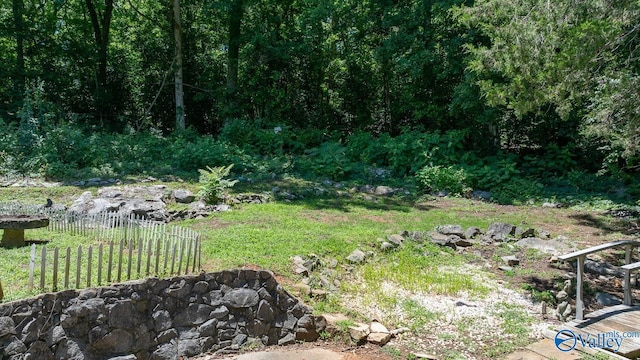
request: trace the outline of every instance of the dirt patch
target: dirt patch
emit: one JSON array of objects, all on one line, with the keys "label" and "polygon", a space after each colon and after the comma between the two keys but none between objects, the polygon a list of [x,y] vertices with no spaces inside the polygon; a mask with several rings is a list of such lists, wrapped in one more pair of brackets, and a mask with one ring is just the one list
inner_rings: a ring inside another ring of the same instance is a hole
[{"label": "dirt patch", "polygon": [[620,240],[621,236],[636,236],[640,234],[640,226],[637,219],[621,219],[612,217],[604,211],[584,211],[567,208],[548,208],[537,206],[520,206],[491,204],[479,202],[461,203],[459,199],[451,199],[443,198],[428,203],[430,208],[454,212],[484,219],[494,219],[499,222],[502,217],[522,219],[521,223],[513,224],[522,227],[530,227],[549,231],[553,237],[560,235],[566,236],[580,246],[591,246],[610,241]]},{"label": "dirt patch", "polygon": [[[336,341],[325,341],[319,340],[312,343],[298,343],[284,347],[280,346],[265,347],[260,349],[252,349],[251,351],[295,351],[300,351],[318,348],[334,351],[342,356],[342,360],[391,360],[396,358],[389,355],[385,349],[375,345],[368,344],[360,346],[355,346]],[[241,350],[236,353],[231,353],[223,354],[219,353],[215,354],[204,354],[192,360],[233,359],[242,353],[251,352],[245,350]]]},{"label": "dirt patch", "polygon": [[200,230],[204,230],[221,229],[226,228],[233,224],[226,222],[225,222],[215,218],[208,218],[208,219],[194,223],[191,226],[192,229],[197,231]]},{"label": "dirt patch", "polygon": [[349,222],[349,217],[345,215],[331,214],[326,213],[321,211],[314,211],[312,212],[304,213],[303,217],[313,221],[327,224],[331,224]]},{"label": "dirt patch", "polygon": [[391,223],[393,222],[392,219],[387,218],[387,217],[376,215],[364,215],[363,218],[369,220],[380,223]]}]

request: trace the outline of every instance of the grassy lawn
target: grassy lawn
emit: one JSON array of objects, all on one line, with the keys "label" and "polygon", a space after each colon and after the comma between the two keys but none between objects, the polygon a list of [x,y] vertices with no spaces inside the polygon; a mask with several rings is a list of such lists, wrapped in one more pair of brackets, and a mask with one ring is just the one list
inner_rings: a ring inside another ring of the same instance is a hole
[{"label": "grassy lawn", "polygon": [[[491,332],[479,336],[477,328],[488,328],[476,319],[476,325],[463,319],[446,320],[446,310],[432,310],[424,300],[440,296],[447,300],[486,301],[497,288],[521,289],[520,284],[499,283],[495,272],[483,268],[486,262],[472,251],[458,252],[426,243],[409,242],[399,250],[387,253],[380,251],[380,242],[388,236],[406,231],[429,231],[442,224],[458,224],[464,227],[475,226],[486,229],[490,223],[498,221],[550,230],[554,235],[566,235],[579,243],[616,239],[625,236],[603,218],[585,223],[587,216],[597,217],[592,213],[579,213],[570,209],[545,209],[530,207],[502,206],[461,198],[427,199],[384,197],[353,194],[348,197],[309,198],[300,200],[238,205],[228,212],[217,213],[205,219],[183,221],[176,224],[200,232],[203,236],[202,262],[204,270],[212,271],[245,266],[271,269],[287,288],[292,289],[303,279],[292,271],[292,258],[297,255],[305,257],[313,254],[323,261],[336,260],[338,264],[331,275],[338,280],[337,290],[321,298],[306,298],[317,311],[340,311],[362,321],[375,317],[393,327],[407,326],[415,340],[435,330],[439,334],[431,345],[427,342],[423,345],[448,348],[442,358],[497,358],[528,342],[528,325],[534,321],[522,307],[501,302],[487,307],[487,311],[496,321],[496,328],[482,329]],[[5,291],[5,301],[33,295],[25,289],[28,277],[29,248],[0,249],[0,277]],[[19,200],[26,203],[43,203],[46,198],[68,205],[83,192],[91,189],[64,186],[53,188],[0,188],[0,201]],[[35,240],[50,240],[49,246],[75,246],[92,244],[91,239],[39,230],[27,230],[26,237]],[[370,254],[364,265],[350,265],[345,259],[355,248]],[[487,344],[475,347],[471,354],[451,345],[471,346],[473,337],[485,336]],[[523,267],[506,277],[506,281],[539,275]],[[530,251],[523,254],[523,262],[546,261],[546,257]],[[497,332],[513,340],[497,344],[490,342]],[[171,188],[189,188],[195,191],[196,184],[168,183]],[[442,332],[442,321],[451,326],[450,332]],[[456,341],[457,334],[469,335],[466,341]],[[496,247],[493,251],[497,254],[504,249]]]},{"label": "grassy lawn", "polygon": [[[279,202],[257,205],[245,205],[230,212],[219,213],[206,220],[191,220],[183,222],[183,226],[191,227],[204,235],[206,243],[203,247],[204,262],[213,270],[250,264],[265,267],[285,276],[290,275],[290,260],[295,255],[307,255],[311,253],[338,258],[344,258],[357,247],[364,251],[374,249],[378,243],[377,239],[406,230],[430,231],[438,224],[455,222],[464,226],[478,225],[486,226],[490,219],[481,221],[472,214],[462,214],[455,211],[446,212],[439,210],[422,210],[393,200],[381,199],[376,203],[346,199],[344,200],[310,200],[291,203]],[[477,204],[480,208],[485,205]]]}]

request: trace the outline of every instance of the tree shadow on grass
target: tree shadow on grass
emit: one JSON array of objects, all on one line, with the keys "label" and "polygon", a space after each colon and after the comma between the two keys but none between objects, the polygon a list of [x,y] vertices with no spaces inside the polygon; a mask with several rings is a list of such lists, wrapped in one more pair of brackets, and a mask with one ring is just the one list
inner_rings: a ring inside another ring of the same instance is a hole
[{"label": "tree shadow on grass", "polygon": [[577,221],[577,224],[597,228],[601,230],[606,234],[617,233],[621,233],[625,235],[637,235],[640,231],[638,227],[638,219],[613,218],[603,215],[598,215],[589,213],[587,214],[580,214],[570,215],[569,217]]},{"label": "tree shadow on grass", "polygon": [[[374,197],[370,199],[360,198],[318,198],[302,200],[300,201],[309,208],[316,210],[327,210],[332,209],[347,212],[351,212],[353,208],[362,208],[368,210],[395,211],[408,213],[414,208],[414,204],[410,201],[394,198],[378,197]],[[423,207],[422,210],[428,210]]]}]

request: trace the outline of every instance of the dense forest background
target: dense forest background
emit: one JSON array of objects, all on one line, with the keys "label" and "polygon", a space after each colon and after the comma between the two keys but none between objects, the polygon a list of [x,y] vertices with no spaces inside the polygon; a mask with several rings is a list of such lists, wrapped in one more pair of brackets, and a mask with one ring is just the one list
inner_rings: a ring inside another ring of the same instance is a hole
[{"label": "dense forest background", "polygon": [[[217,1],[83,0],[3,0],[0,4],[0,112],[2,173],[35,173],[52,177],[65,177],[80,169],[90,169],[99,175],[155,169],[146,159],[173,157],[164,170],[177,166],[188,173],[213,163],[243,162],[235,171],[259,170],[241,156],[276,158],[291,155],[315,156],[314,164],[297,161],[298,170],[338,178],[365,171],[353,169],[356,163],[387,167],[397,176],[415,175],[429,166],[456,178],[463,169],[473,187],[489,188],[517,174],[544,178],[600,172],[630,182],[640,169],[640,2],[628,0],[544,0],[340,0],[221,0]],[[279,165],[262,165],[261,170],[295,166],[283,160]],[[485,178],[499,179],[484,185]]]}]

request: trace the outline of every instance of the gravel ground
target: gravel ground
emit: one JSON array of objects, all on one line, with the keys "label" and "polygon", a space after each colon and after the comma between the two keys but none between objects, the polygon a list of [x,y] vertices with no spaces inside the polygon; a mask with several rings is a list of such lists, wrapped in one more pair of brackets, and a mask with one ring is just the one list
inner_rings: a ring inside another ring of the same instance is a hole
[{"label": "gravel ground", "polygon": [[[477,296],[462,292],[454,296],[439,295],[406,291],[390,283],[382,283],[381,287],[386,296],[398,298],[398,305],[392,308],[384,308],[371,303],[368,299],[351,296],[346,298],[345,302],[349,307],[368,317],[388,323],[409,325],[412,320],[402,305],[402,301],[411,300],[422,308],[420,311],[436,314],[423,328],[415,332],[407,332],[394,339],[386,346],[392,346],[415,353],[427,353],[451,358],[478,359],[485,359],[487,351],[494,350],[499,343],[542,338],[542,330],[553,324],[542,319],[540,304],[534,304],[528,295],[508,288],[504,282],[490,278],[480,273],[479,268],[471,265],[467,267],[447,270],[474,274],[474,280],[483,283],[491,290],[487,295]],[[516,339],[518,336],[505,332],[505,311],[514,312],[530,319],[531,325],[527,326],[526,339]]]}]

